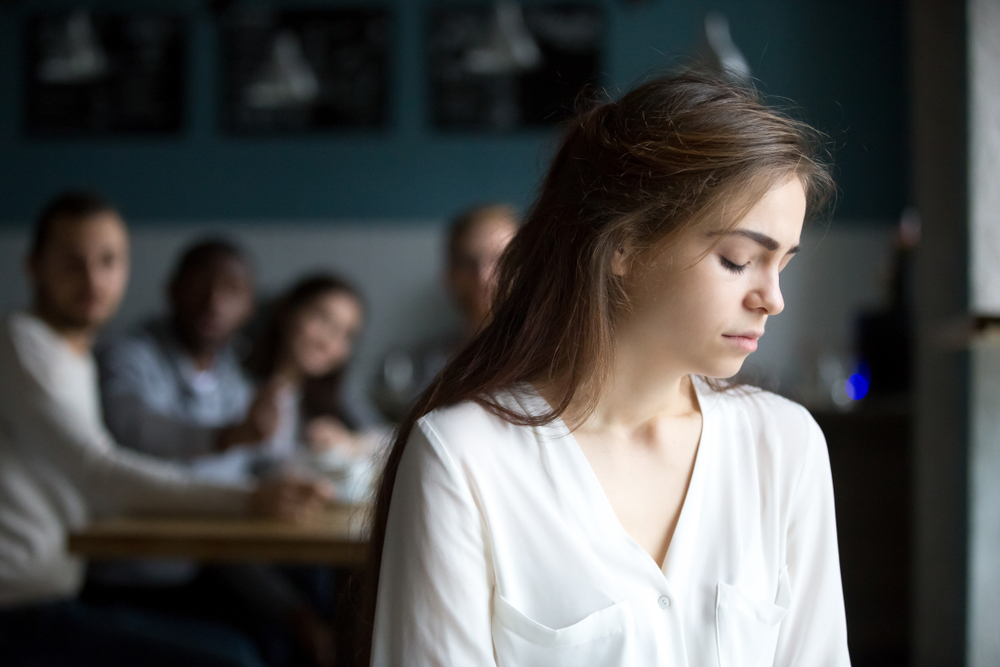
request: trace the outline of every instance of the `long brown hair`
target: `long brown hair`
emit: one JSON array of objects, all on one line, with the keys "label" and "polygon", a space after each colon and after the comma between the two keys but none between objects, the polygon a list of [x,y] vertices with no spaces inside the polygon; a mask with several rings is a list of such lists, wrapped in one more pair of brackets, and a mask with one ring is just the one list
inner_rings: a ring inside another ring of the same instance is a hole
[{"label": "long brown hair", "polygon": [[[266,381],[273,376],[282,355],[286,352],[292,336],[291,327],[295,326],[302,312],[322,297],[332,294],[344,294],[352,298],[363,308],[363,300],[355,287],[346,280],[333,274],[317,273],[302,278],[285,294],[277,300],[262,332],[256,339],[246,364],[249,371],[258,381]],[[320,416],[334,416],[351,429],[358,427],[351,414],[344,410],[342,400],[342,385],[347,366],[346,362],[322,376],[305,378],[302,387],[302,418],[307,419]]]},{"label": "long brown hair", "polygon": [[[515,425],[541,425],[563,415],[572,403],[587,412],[599,400],[609,373],[616,321],[629,304],[620,279],[611,269],[615,257],[634,262],[639,254],[709,224],[733,227],[768,190],[790,178],[799,178],[806,192],[810,215],[823,206],[834,188],[828,169],[820,158],[822,144],[816,131],[768,107],[755,91],[700,74],[686,73],[654,79],[616,100],[601,104],[573,119],[527,219],[501,259],[496,299],[490,321],[445,368],[416,402],[400,425],[384,468],[374,507],[366,622],[372,622],[387,518],[398,467],[415,421],[432,410],[470,400]],[[498,403],[497,392],[525,382],[541,383],[549,389],[550,413],[526,415]],[[363,633],[362,656],[370,650],[370,624]]]}]

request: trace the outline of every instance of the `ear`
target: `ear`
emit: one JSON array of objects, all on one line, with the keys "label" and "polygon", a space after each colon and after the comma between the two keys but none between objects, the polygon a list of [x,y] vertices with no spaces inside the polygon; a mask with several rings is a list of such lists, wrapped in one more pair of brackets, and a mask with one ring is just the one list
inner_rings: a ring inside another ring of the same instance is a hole
[{"label": "ear", "polygon": [[625,252],[621,247],[614,252],[611,262],[611,268],[612,274],[619,277],[623,277],[629,273],[629,263],[626,258]]}]

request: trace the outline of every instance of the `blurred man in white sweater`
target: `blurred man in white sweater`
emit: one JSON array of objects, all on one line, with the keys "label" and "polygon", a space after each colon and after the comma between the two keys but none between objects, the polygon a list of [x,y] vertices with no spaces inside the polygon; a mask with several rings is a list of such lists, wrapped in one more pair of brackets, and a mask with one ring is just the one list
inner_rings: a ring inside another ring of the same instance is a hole
[{"label": "blurred man in white sweater", "polygon": [[[101,513],[140,513],[257,514],[297,520],[315,512],[330,495],[327,487],[300,479],[277,480],[256,486],[224,485],[195,480],[175,467],[118,447],[103,425],[91,347],[97,331],[117,309],[128,278],[128,239],[124,224],[113,208],[90,194],[69,193],[56,199],[39,217],[26,266],[34,293],[31,310],[10,314],[0,327],[0,663],[42,665],[125,664],[162,665],[260,665],[253,647],[233,630],[130,610],[93,608],[74,600],[82,583],[83,563],[66,551],[66,534]],[[263,411],[256,417],[263,422],[277,417]]]}]

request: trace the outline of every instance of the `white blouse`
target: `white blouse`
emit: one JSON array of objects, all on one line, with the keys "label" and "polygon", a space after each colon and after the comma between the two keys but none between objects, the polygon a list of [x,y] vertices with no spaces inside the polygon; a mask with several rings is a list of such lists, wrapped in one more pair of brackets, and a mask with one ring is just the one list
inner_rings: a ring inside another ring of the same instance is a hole
[{"label": "white blouse", "polygon": [[[662,569],[623,529],[585,455],[561,420],[538,428],[512,425],[470,402],[432,412],[417,423],[402,458],[394,488],[382,560],[373,643],[373,665],[541,667],[682,666],[754,667],[766,665],[823,667],[849,665],[830,468],[824,437],[809,413],[799,405],[759,389],[716,392],[698,378],[695,385],[703,416],[703,429],[690,484]],[[540,414],[548,405],[527,387],[501,400],[530,414]]]}]

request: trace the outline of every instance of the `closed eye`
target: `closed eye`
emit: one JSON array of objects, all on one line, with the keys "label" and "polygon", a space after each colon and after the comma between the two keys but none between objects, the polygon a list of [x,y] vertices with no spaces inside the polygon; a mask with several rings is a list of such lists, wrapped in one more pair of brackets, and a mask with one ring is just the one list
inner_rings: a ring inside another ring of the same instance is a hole
[{"label": "closed eye", "polygon": [[719,258],[722,265],[725,269],[735,274],[741,274],[748,266],[750,262],[740,265],[735,263],[729,260],[724,257],[720,256]]}]

